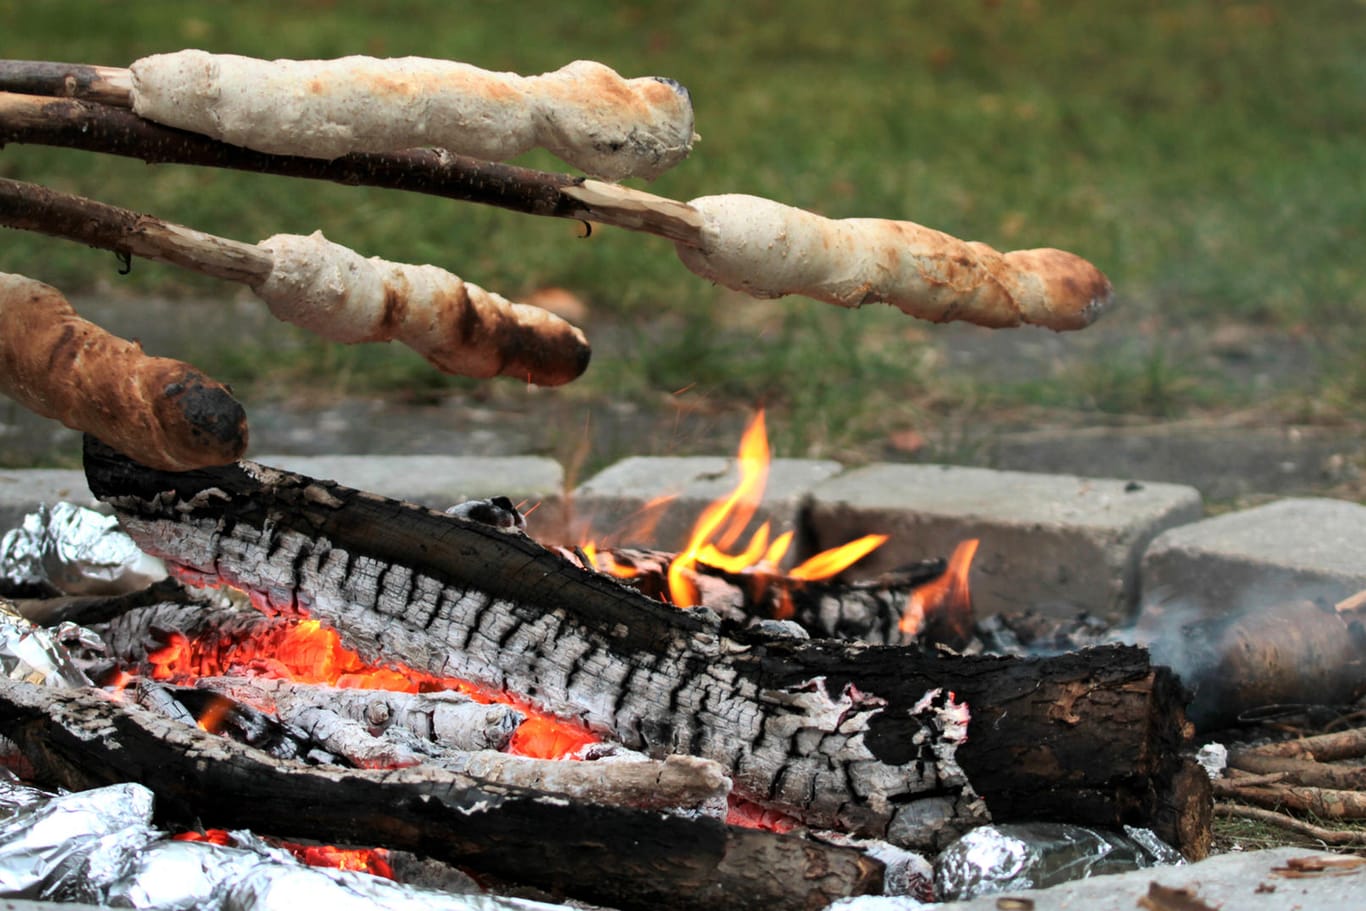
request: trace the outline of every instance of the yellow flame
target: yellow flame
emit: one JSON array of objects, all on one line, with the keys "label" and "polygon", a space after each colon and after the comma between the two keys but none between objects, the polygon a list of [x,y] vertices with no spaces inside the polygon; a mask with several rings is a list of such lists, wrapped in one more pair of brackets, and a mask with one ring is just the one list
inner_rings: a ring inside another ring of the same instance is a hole
[{"label": "yellow flame", "polygon": [[[717,552],[734,544],[753,517],[766,486],[770,457],[763,412],[759,411],[742,436],[738,457],[739,482],[730,495],[707,506],[693,528],[688,544],[670,563],[667,575],[670,599],[681,608],[698,605],[698,591],[689,574],[699,561],[703,549],[709,545]],[[765,545],[758,548],[761,553],[766,547],[767,530],[763,530]]]},{"label": "yellow flame", "polygon": [[789,577],[800,580],[809,581],[827,578],[835,575],[852,565],[884,543],[890,536],[883,534],[870,534],[843,545],[818,553],[789,571]]}]

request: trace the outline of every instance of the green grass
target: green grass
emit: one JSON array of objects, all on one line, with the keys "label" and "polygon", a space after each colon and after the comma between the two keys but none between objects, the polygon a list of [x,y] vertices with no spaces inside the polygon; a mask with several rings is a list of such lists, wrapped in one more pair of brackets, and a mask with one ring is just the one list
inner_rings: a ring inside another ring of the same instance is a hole
[{"label": "green grass", "polygon": [[[124,65],[143,54],[190,46],[268,57],[420,54],[533,74],[581,57],[602,60],[625,74],[668,74],[691,88],[702,138],[691,158],[650,188],[679,199],[722,192],[752,192],[835,216],[872,215],[909,219],[1005,249],[1055,245],[1087,256],[1111,276],[1123,307],[1163,333],[1234,320],[1311,334],[1322,343],[1325,379],[1314,397],[1339,414],[1366,414],[1366,311],[1359,262],[1366,212],[1366,3],[1324,0],[1306,5],[1200,0],[872,2],[851,6],[823,2],[466,4],[351,2],[198,4],[57,2],[0,3],[5,56]],[[38,181],[242,240],[323,228],[330,238],[374,256],[438,264],[513,296],[548,284],[568,287],[590,302],[594,321],[633,344],[600,352],[591,371],[565,396],[652,398],[687,386],[697,397],[783,409],[779,446],[798,454],[839,452],[885,431],[886,411],[988,400],[1163,417],[1239,403],[1237,392],[1170,361],[1158,344],[1001,393],[953,386],[928,373],[893,312],[850,313],[793,301],[755,330],[730,316],[742,304],[688,273],[660,239],[603,229],[581,240],[571,224],[418,196],[137,162],[14,144],[0,152],[0,176]],[[304,345],[295,363],[263,365],[228,352],[199,351],[204,367],[223,364],[240,383],[308,378],[349,389],[450,388],[399,352],[357,353]],[[46,238],[7,232],[0,236],[0,270],[23,272],[75,292],[114,282],[112,257]],[[214,294],[214,284],[172,269],[141,264],[118,286],[132,293]],[[534,152],[521,163],[560,171],[553,157]]]}]

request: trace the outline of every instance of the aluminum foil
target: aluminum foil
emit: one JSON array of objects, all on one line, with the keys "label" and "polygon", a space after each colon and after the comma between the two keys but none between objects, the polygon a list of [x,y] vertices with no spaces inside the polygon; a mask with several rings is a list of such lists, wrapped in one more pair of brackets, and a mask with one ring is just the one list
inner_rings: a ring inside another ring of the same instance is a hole
[{"label": "aluminum foil", "polygon": [[0,600],[0,672],[10,679],[26,681],[33,684],[64,688],[90,686],[92,682],[75,664],[64,646],[58,642],[51,631],[36,625],[19,614],[9,605]]},{"label": "aluminum foil", "polygon": [[294,857],[247,832],[232,832],[235,846],[170,840],[150,825],[154,795],[138,784],[121,784],[58,796],[0,777],[0,897],[97,904],[156,911],[294,911],[301,908],[326,907],[331,911],[424,911],[538,911],[564,907],[520,899],[456,894],[406,885],[361,873],[311,868],[300,864]]},{"label": "aluminum foil", "polygon": [[104,887],[118,872],[126,858],[145,847],[157,834],[150,826],[153,799],[151,791],[137,784],[119,784],[87,791],[51,796],[19,808],[0,823],[0,894],[10,897],[71,901],[99,901]]},{"label": "aluminum foil", "polygon": [[565,911],[565,906],[522,899],[481,895],[459,895],[397,884],[391,881],[362,874],[308,867],[271,866],[260,868],[230,891],[221,911],[297,911],[302,908],[325,907],[330,911]]},{"label": "aluminum foil", "polygon": [[250,848],[220,846],[209,842],[159,841],[128,860],[120,877],[110,882],[105,891],[104,901],[113,906],[161,911],[183,911],[221,908],[234,884],[250,879],[265,865],[294,866],[297,862],[285,852],[266,848],[258,844]]},{"label": "aluminum foil", "polygon": [[51,506],[43,505],[25,517],[21,526],[6,533],[0,541],[0,573],[16,588],[49,585],[66,594],[113,595],[139,590],[167,576],[162,562],[143,553],[119,527],[115,517],[67,503],[58,503]]},{"label": "aluminum foil", "polygon": [[19,810],[50,798],[50,793],[23,783],[12,771],[0,767],[0,819],[4,819]]},{"label": "aluminum foil", "polygon": [[935,869],[936,898],[944,902],[1006,891],[1043,888],[1078,879],[1180,862],[1180,855],[1147,830],[1127,829],[1124,835],[1060,823],[1025,823],[982,826],[961,837],[940,854]]}]

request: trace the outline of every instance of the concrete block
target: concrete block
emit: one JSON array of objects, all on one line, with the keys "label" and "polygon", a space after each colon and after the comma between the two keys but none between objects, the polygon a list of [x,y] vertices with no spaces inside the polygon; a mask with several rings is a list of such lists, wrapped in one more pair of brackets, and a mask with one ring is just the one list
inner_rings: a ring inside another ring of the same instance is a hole
[{"label": "concrete block", "polygon": [[1254,508],[1225,514],[1164,532],[1153,541],[1142,562],[1142,582],[1145,602],[1179,603],[1200,615],[1220,614],[1307,598],[1332,603],[1366,588],[1366,506],[1347,501],[1322,498],[1290,498]]},{"label": "concrete block", "polygon": [[[707,505],[732,493],[739,479],[737,459],[724,457],[632,457],[612,465],[577,488],[573,495],[574,517],[572,521],[574,534],[610,545],[646,545],[676,551],[685,547],[694,524]],[[768,519],[773,536],[798,528],[800,511],[811,488],[843,470],[838,462],[819,460],[773,459],[765,490],[751,526]]]},{"label": "concrete block", "polygon": [[858,565],[855,575],[871,575],[915,560],[946,555],[965,537],[981,540],[969,581],[978,616],[1033,608],[1057,616],[1073,616],[1081,609],[1113,621],[1131,616],[1137,607],[1139,562],[1149,542],[1168,527],[1197,520],[1203,512],[1199,492],[1187,486],[1000,471],[939,465],[879,464],[851,471],[820,485],[813,491],[806,538],[813,550],[825,549],[868,533],[889,533],[890,540]]},{"label": "concrete block", "polygon": [[86,483],[84,472],[80,470],[48,469],[0,469],[0,532],[19,526],[26,515],[34,511],[38,505],[45,503],[69,502],[77,505],[109,512],[91,493]]},{"label": "concrete block", "polygon": [[562,466],[553,459],[532,456],[488,457],[424,455],[384,456],[354,455],[267,455],[254,457],[254,461],[323,480],[331,480],[345,486],[441,510],[464,501],[502,495],[514,501],[527,517],[527,532],[540,541],[562,540],[565,520],[563,491],[564,477]]}]

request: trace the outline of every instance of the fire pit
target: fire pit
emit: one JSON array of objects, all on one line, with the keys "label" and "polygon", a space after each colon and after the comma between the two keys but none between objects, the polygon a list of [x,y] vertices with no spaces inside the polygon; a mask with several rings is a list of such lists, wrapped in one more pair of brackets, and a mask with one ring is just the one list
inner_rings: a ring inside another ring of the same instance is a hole
[{"label": "fire pit", "polygon": [[[467,870],[489,883],[628,908],[820,908],[841,897],[895,890],[928,895],[927,865],[914,852],[937,851],[988,820],[1142,828],[1193,859],[1209,850],[1211,783],[1184,751],[1190,731],[1181,681],[1137,646],[1114,643],[1047,656],[963,654],[977,635],[970,591],[978,541],[970,535],[857,583],[838,578],[885,543],[881,530],[823,545],[809,559],[791,560],[792,532],[750,522],[769,461],[762,421],[745,434],[738,488],[709,506],[674,553],[578,541],[548,548],[527,535],[517,504],[496,496],[442,513],[248,461],[245,413],[226,388],[179,362],[152,358],[76,315],[57,290],[19,276],[0,276],[0,386],[30,407],[85,431],[87,482],[141,549],[163,560],[176,580],[153,593],[41,607],[98,616],[114,669],[91,687],[52,689],[0,681],[0,720],[38,780],[72,789],[142,785],[155,796],[157,821],[207,841],[251,842],[218,830],[246,827],[285,840],[290,851],[335,865],[357,863],[348,846],[410,852]],[[439,61],[253,61],[189,51],[114,68],[0,61],[0,142],[42,142],[143,157],[419,190],[668,237],[690,272],[760,298],[796,293],[848,308],[881,301],[928,320],[1081,329],[1109,302],[1110,282],[1086,260],[1052,248],[1001,253],[909,222],[827,218],[757,197],[727,194],[679,202],[593,179],[543,174],[457,155],[502,158],[539,144],[600,177],[653,176],[686,156],[694,136],[687,92],[668,79],[625,79],[595,63],[526,78]],[[367,259],[322,237],[277,235],[252,246],[32,185],[0,180],[3,223],[177,264],[248,286],[278,317],[342,343],[400,340],[442,371],[560,385],[587,368],[588,344],[579,329],[433,267]],[[475,113],[494,130],[426,131]],[[445,106],[441,117],[412,117],[412,98]],[[364,853],[369,869],[385,873],[386,856]],[[131,789],[123,802],[139,809],[151,798]]]}]

